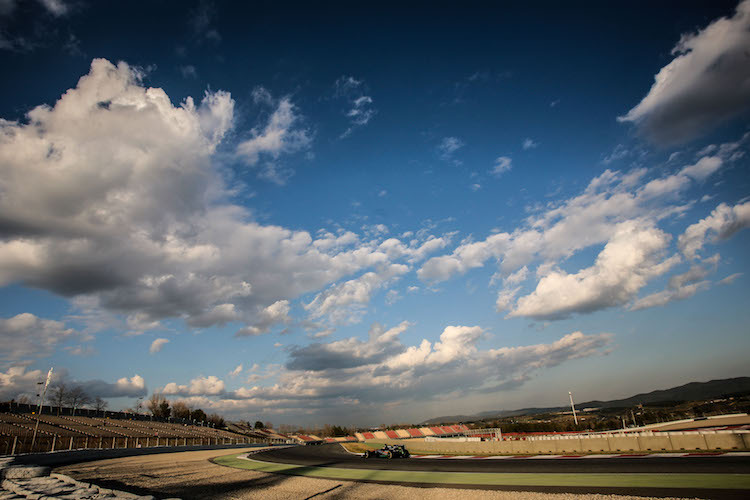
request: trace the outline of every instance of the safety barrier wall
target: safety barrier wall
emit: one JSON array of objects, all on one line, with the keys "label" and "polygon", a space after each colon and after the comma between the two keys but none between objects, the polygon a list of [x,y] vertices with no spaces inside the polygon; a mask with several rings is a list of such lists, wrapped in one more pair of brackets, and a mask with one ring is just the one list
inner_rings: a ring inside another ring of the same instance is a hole
[{"label": "safety barrier wall", "polygon": [[426,441],[383,439],[367,440],[372,443],[405,444],[412,453],[447,454],[569,454],[592,453],[640,453],[670,451],[682,452],[719,451],[750,451],[750,431],[715,431],[713,432],[678,432],[642,433],[578,436],[539,436],[522,440],[467,442],[458,442],[454,440],[440,439]]}]

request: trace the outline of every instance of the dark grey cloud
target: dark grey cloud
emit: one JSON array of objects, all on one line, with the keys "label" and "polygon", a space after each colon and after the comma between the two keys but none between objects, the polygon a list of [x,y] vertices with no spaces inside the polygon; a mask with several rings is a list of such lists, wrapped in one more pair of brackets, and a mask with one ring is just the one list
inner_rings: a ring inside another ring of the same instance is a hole
[{"label": "dark grey cloud", "polygon": [[736,116],[747,113],[750,108],[750,8],[750,0],[744,0],[738,6],[733,16],[720,18],[696,33],[685,34],[671,52],[676,57],[655,76],[655,83],[641,102],[618,120],[635,123],[642,132],[657,142],[667,144],[687,141]]}]

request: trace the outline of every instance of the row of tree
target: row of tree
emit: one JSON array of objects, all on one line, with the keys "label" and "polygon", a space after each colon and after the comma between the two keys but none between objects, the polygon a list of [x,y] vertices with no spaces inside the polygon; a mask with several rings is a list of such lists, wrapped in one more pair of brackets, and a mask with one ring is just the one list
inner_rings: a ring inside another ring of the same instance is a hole
[{"label": "row of tree", "polygon": [[[202,409],[198,408],[192,409],[186,402],[179,400],[171,402],[159,393],[153,393],[146,403],[147,410],[152,414],[154,418],[163,419],[173,418],[187,420],[191,420],[197,423],[209,424],[214,427],[219,428],[225,427],[225,421],[223,417],[215,413],[207,415]],[[140,413],[140,409],[136,409],[135,413]]]},{"label": "row of tree", "polygon": [[69,386],[61,382],[52,387],[49,399],[52,405],[58,407],[58,416],[64,406],[72,408],[74,416],[76,410],[90,406],[97,411],[104,411],[109,404],[99,396],[92,397],[80,386]]}]

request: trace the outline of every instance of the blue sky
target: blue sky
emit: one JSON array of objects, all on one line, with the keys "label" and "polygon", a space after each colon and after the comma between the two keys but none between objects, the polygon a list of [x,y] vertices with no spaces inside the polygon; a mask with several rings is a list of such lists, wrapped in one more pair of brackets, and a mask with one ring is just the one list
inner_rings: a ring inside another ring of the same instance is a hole
[{"label": "blue sky", "polygon": [[57,379],[79,384],[122,409],[155,391],[231,418],[299,424],[371,424],[421,421],[435,415],[565,404],[570,389],[579,401],[621,397],[696,380],[746,376],[750,185],[748,147],[750,3],[721,2],[540,6],[431,5],[356,7],[346,4],[238,7],[216,2],[105,3],[0,0],[0,127],[0,396],[33,394],[37,380],[53,365]]}]

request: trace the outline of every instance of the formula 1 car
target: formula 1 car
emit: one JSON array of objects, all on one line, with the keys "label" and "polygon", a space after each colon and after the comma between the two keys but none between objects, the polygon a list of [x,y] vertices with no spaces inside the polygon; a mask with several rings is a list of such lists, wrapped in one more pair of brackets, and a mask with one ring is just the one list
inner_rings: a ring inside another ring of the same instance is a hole
[{"label": "formula 1 car", "polygon": [[396,458],[409,458],[410,454],[404,445],[389,445],[385,444],[381,449],[373,450],[369,450],[364,453],[364,458],[368,459],[371,458],[385,458],[389,459]]}]

